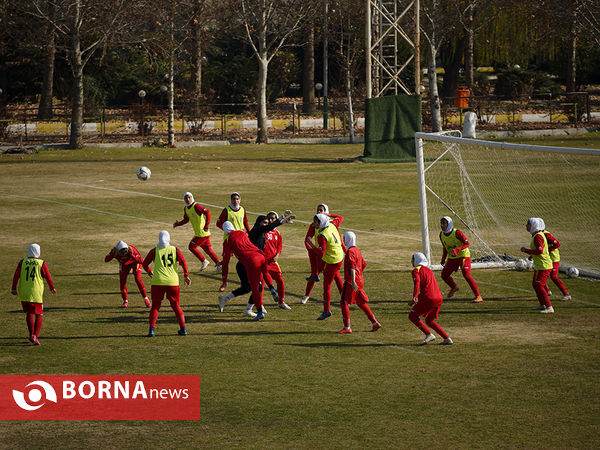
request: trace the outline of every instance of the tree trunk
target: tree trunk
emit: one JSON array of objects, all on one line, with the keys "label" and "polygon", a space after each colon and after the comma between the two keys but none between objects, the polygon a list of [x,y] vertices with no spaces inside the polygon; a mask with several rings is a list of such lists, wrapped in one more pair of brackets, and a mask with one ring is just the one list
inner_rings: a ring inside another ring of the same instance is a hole
[{"label": "tree trunk", "polygon": [[302,113],[314,114],[316,111],[314,82],[315,57],[314,52],[314,27],[311,21],[311,23],[307,25],[306,37],[306,41],[303,47],[303,100]]},{"label": "tree trunk", "polygon": [[200,103],[202,92],[202,23],[200,19],[202,11],[201,1],[196,0],[194,3],[197,20],[192,23],[193,30],[191,64],[192,73],[191,74],[192,84],[191,95],[193,106],[193,112],[195,116],[200,116]]},{"label": "tree trunk", "polygon": [[465,82],[468,88],[473,92],[474,76],[474,69],[473,65],[474,55],[474,42],[473,19],[473,2],[471,2],[468,7],[466,21],[466,27],[465,31],[466,35],[465,58]]},{"label": "tree trunk", "polygon": [[348,114],[350,142],[354,143],[355,134],[354,125],[354,119],[352,99],[352,80],[350,67],[349,64],[346,68],[346,88],[347,92]]},{"label": "tree trunk", "polygon": [[74,3],[73,23],[71,29],[71,51],[70,60],[73,77],[72,108],[70,138],[70,148],[79,149],[83,147],[83,140],[82,136],[83,120],[84,87],[83,80],[83,64],[79,31],[80,9],[80,1],[78,0]]},{"label": "tree trunk", "polygon": [[566,88],[567,92],[575,92],[577,88],[576,79],[576,58],[577,36],[576,26],[575,22],[575,18],[572,18],[573,22],[570,29],[569,38],[568,45],[569,43],[568,56],[568,69],[566,80]]},{"label": "tree trunk", "polygon": [[169,103],[168,110],[168,147],[174,147],[175,145],[174,110],[174,68],[175,52],[174,29],[174,17],[171,15],[170,32],[170,43],[171,45],[169,58],[168,103]]},{"label": "tree trunk", "polygon": [[[56,45],[55,44],[56,35],[52,24],[48,24],[45,35],[48,40],[46,44],[46,56],[45,60],[40,102],[38,110],[38,119],[43,120],[50,120],[53,116],[53,81],[55,62]],[[48,2],[48,14],[54,21],[56,8],[54,2]]]},{"label": "tree trunk", "polygon": [[441,52],[441,55],[450,56],[451,59],[446,59],[443,64],[444,70],[445,70],[443,88],[442,97],[447,98],[455,97],[455,93],[459,80],[459,73],[463,54],[466,43],[466,36],[457,37],[456,49],[452,48],[452,42],[448,42],[444,47],[446,49]]},{"label": "tree trunk", "polygon": [[437,53],[432,41],[432,45],[429,46],[428,65],[427,75],[429,84],[430,107],[432,119],[432,131],[437,132],[442,131],[441,115],[440,100],[438,90],[436,68],[437,70],[436,59]]},{"label": "tree trunk", "polygon": [[258,90],[258,107],[257,124],[258,128],[257,133],[257,143],[268,143],[267,114],[267,104],[266,91],[268,71],[268,60],[265,54],[264,54],[259,57]]}]

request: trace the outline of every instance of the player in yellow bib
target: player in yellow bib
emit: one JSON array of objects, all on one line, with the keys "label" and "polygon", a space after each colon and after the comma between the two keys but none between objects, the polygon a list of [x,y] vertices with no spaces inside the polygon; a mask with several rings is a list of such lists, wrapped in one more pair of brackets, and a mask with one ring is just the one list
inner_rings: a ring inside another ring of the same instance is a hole
[{"label": "player in yellow bib", "polygon": [[452,277],[452,273],[456,271],[460,268],[463,276],[469,285],[475,297],[471,302],[478,303],[483,301],[476,283],[471,274],[471,263],[469,247],[470,243],[461,231],[453,227],[453,221],[449,216],[445,216],[440,220],[441,230],[439,237],[443,247],[442,257],[440,263],[443,267],[441,278],[451,287],[446,297],[451,298],[459,289],[456,283]]},{"label": "player in yellow bib", "polygon": [[549,252],[549,248],[546,237],[543,232],[544,228],[544,224],[542,220],[538,218],[529,218],[526,225],[526,228],[532,236],[531,242],[529,248],[521,247],[521,252],[531,255],[534,265],[534,272],[532,281],[532,285],[537,296],[539,304],[535,309],[545,314],[554,313],[554,309],[550,301],[547,291],[547,280],[550,276],[553,268],[553,264]]},{"label": "player in yellow bib", "polygon": [[330,306],[331,300],[331,286],[334,280],[341,295],[343,284],[340,272],[346,250],[343,243],[337,226],[329,220],[329,216],[319,213],[314,216],[313,222],[315,229],[315,236],[318,244],[314,246],[323,262],[323,273],[324,277],[323,292],[323,312],[316,320],[324,320],[332,315]]},{"label": "player in yellow bib", "polygon": [[175,314],[180,327],[178,334],[183,335],[187,334],[184,315],[180,305],[180,298],[179,277],[177,271],[177,262],[182,267],[184,275],[184,280],[186,285],[192,284],[189,276],[187,264],[180,250],[170,244],[170,236],[168,232],[163,230],[159,234],[159,240],[157,246],[148,253],[143,262],[143,268],[150,273],[149,265],[153,263],[154,267],[152,278],[151,294],[152,304],[149,316],[149,330],[148,337],[153,337],[155,334],[155,328],[159,310],[165,294]]},{"label": "player in yellow bib", "polygon": [[[223,229],[223,224],[226,222],[230,222],[236,231],[245,231],[249,233],[250,229],[245,209],[241,205],[241,195],[237,192],[233,192],[230,196],[230,204],[223,209],[216,224],[218,228]],[[221,263],[222,281],[219,291],[223,292],[227,286],[229,263],[232,253],[228,243],[228,238],[227,234],[224,234],[223,247],[223,251]]]},{"label": "player in yellow bib", "polygon": [[28,249],[27,257],[21,260],[18,264],[13,277],[13,281],[11,291],[12,295],[17,295],[21,303],[23,310],[26,314],[26,321],[29,333],[29,341],[36,345],[40,345],[39,338],[43,320],[43,301],[44,285],[43,280],[45,279],[49,286],[51,292],[56,294],[56,291],[46,262],[40,259],[41,250],[39,244],[31,244]]},{"label": "player in yellow bib", "polygon": [[200,270],[203,271],[209,264],[209,262],[198,249],[199,246],[215,263],[217,272],[221,271],[221,263],[218,257],[211,247],[210,234],[209,228],[211,217],[210,210],[195,202],[192,192],[185,192],[183,198],[185,203],[183,219],[172,224],[174,228],[184,225],[189,222],[191,222],[195,234],[193,239],[189,243],[188,248],[201,262]]}]

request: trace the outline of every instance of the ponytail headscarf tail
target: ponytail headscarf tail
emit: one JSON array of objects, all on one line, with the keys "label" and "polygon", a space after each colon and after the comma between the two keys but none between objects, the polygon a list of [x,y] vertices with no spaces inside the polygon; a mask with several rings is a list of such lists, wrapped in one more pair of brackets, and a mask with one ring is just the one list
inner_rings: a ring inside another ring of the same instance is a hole
[{"label": "ponytail headscarf tail", "polygon": [[39,258],[41,254],[41,250],[39,245],[35,243],[34,243],[29,246],[27,254],[27,257],[32,258]]},{"label": "ponytail headscarf tail", "polygon": [[356,245],[356,237],[355,233],[351,231],[348,231],[344,233],[343,237],[344,245],[348,248],[355,247]]},{"label": "ponytail headscarf tail", "polygon": [[235,229],[233,225],[230,221],[227,221],[223,223],[223,228],[222,228],[225,234],[225,235],[229,235],[231,232],[235,230]]},{"label": "ponytail headscarf tail", "polygon": [[[194,202],[194,198],[192,193],[190,192],[185,192],[183,196],[183,199],[187,206],[189,206],[193,204]],[[186,200],[186,197],[191,197],[189,204]]]},{"label": "ponytail headscarf tail", "polygon": [[444,232],[446,234],[450,233],[453,229],[453,222],[452,218],[448,216],[444,216],[442,219],[446,220],[448,224]]},{"label": "ponytail headscarf tail", "polygon": [[317,206],[317,210],[319,206],[322,206],[324,208],[325,212],[325,213],[329,214],[329,210],[328,205],[324,203],[321,203]]},{"label": "ponytail headscarf tail", "polygon": [[119,251],[123,249],[127,249],[128,247],[128,246],[124,241],[120,240],[121,241],[118,241],[115,247],[117,251]]},{"label": "ponytail headscarf tail", "polygon": [[417,252],[412,255],[412,263],[413,267],[422,266],[428,267],[429,263],[426,257],[423,253]]},{"label": "ponytail headscarf tail", "polygon": [[165,248],[169,246],[170,246],[170,235],[168,231],[164,230],[159,232],[158,242],[157,246],[160,248]]},{"label": "ponytail headscarf tail", "polygon": [[323,229],[327,227],[329,224],[329,217],[324,214],[319,213],[314,216],[319,220],[320,226],[319,224],[319,229]]}]

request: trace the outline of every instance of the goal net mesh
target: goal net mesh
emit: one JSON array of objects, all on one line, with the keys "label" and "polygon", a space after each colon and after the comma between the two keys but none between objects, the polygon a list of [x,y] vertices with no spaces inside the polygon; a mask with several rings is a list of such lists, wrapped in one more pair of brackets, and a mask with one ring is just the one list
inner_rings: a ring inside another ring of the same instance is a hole
[{"label": "goal net mesh", "polygon": [[440,219],[444,216],[451,216],[456,228],[462,230],[470,241],[471,258],[474,263],[487,261],[496,265],[527,256],[519,251],[522,246],[529,247],[531,237],[525,228],[528,217],[540,217],[545,221],[546,227],[561,243],[560,251],[562,267],[574,266],[593,275],[600,275],[600,239],[596,236],[600,223],[600,150],[572,149],[499,143],[434,134],[417,133],[417,146],[422,138],[423,161],[426,199],[426,212],[432,261],[439,261],[441,246],[439,239]]}]

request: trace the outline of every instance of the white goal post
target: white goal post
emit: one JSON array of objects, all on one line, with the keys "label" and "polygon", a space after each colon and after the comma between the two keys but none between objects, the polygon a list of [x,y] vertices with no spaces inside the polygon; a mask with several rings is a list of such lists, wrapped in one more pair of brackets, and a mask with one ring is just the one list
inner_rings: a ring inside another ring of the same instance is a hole
[{"label": "white goal post", "polygon": [[545,220],[546,227],[561,243],[561,271],[576,266],[581,274],[596,277],[600,277],[600,238],[597,233],[600,228],[600,150],[526,145],[462,138],[459,131],[436,133],[416,133],[415,138],[421,217],[422,242],[423,252],[433,264],[441,258],[441,245],[439,238],[441,216],[451,216],[457,229],[461,229],[469,239],[473,267],[510,267],[526,255],[519,251],[522,246],[529,247],[530,236],[525,227],[528,217],[540,217]]}]

